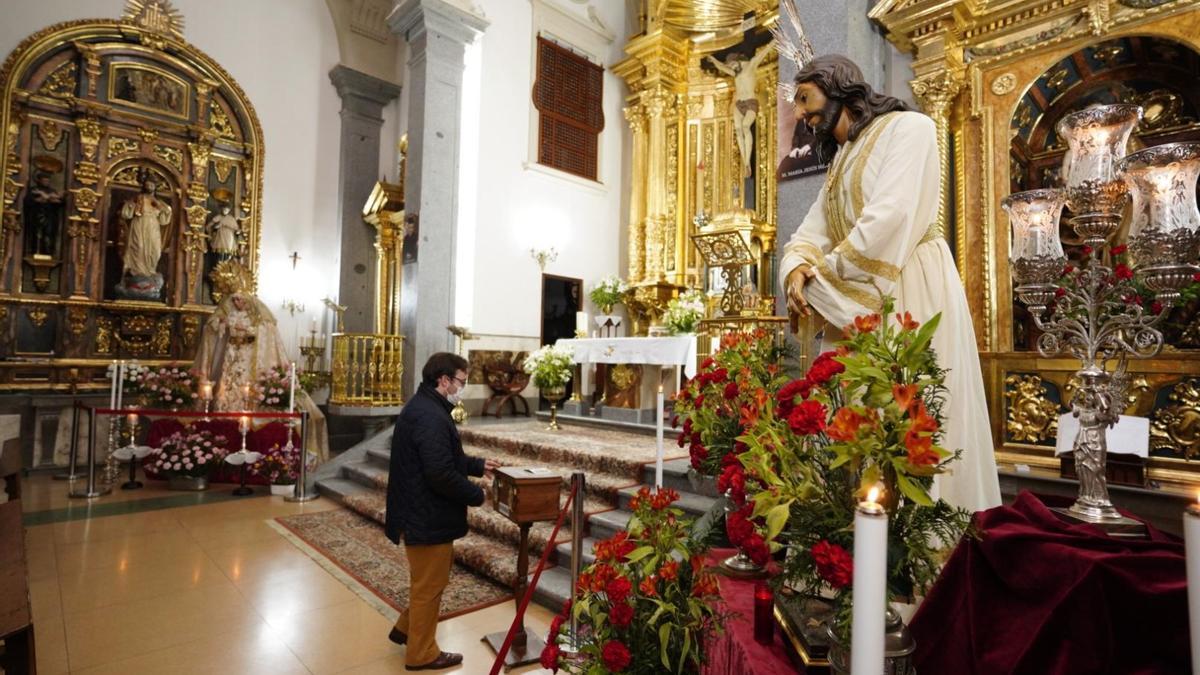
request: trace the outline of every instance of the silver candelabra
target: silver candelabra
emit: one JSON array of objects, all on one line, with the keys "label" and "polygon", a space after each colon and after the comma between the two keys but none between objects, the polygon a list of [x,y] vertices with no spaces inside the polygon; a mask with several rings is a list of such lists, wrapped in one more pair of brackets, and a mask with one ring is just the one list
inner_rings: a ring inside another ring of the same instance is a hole
[{"label": "silver candelabra", "polygon": [[[1125,406],[1128,359],[1154,357],[1163,348],[1163,335],[1155,327],[1197,273],[1200,221],[1195,190],[1200,168],[1200,143],[1173,143],[1154,147],[1122,157],[1131,134],[1143,115],[1141,107],[1121,104],[1093,107],[1066,116],[1057,124],[1057,133],[1069,143],[1063,169],[1065,188],[1036,190],[1012,194],[1003,203],[1013,228],[1011,260],[1016,292],[1042,332],[1036,347],[1045,358],[1068,352],[1080,361],[1078,387],[1069,405],[1081,424],[1073,444],[1079,488],[1077,501],[1062,513],[1074,519],[1095,524],[1114,534],[1138,534],[1144,529],[1138,522],[1121,515],[1110,501],[1106,479],[1107,429],[1115,424]],[[1068,265],[1059,236],[1059,222],[1064,205],[1074,214],[1069,223],[1085,243],[1085,255],[1078,271]],[[1105,263],[1104,246],[1120,228],[1125,208],[1132,201],[1128,248],[1131,265]],[[1142,306],[1134,278],[1156,295],[1149,312]]]}]

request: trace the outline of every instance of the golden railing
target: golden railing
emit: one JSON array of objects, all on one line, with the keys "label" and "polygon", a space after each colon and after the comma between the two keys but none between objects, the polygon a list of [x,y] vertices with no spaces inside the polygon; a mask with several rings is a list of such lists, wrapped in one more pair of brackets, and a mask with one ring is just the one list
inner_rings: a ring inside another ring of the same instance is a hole
[{"label": "golden railing", "polygon": [[401,389],[403,336],[365,333],[338,333],[333,335],[332,387],[329,401],[331,405],[354,406],[397,406],[403,403]]}]

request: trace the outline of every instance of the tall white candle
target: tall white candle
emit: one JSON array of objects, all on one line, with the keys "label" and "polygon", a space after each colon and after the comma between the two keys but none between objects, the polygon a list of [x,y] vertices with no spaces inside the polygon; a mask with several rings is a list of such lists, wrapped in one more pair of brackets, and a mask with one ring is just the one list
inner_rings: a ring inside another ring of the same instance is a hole
[{"label": "tall white candle", "polygon": [[866,501],[859,503],[855,513],[854,528],[853,583],[851,675],[878,675],[884,670],[885,648],[886,574],[888,517],[885,510],[877,502],[879,488],[872,487]]},{"label": "tall white candle", "polygon": [[589,327],[589,320],[587,312],[580,311],[576,313],[576,337],[585,337],[588,335]]},{"label": "tall white candle", "polygon": [[294,410],[295,393],[296,383],[296,366],[294,361],[290,365],[290,384],[289,403],[288,412],[293,414]]},{"label": "tall white candle", "polygon": [[[1185,541],[1187,586],[1188,598],[1191,653],[1194,673],[1200,673],[1200,503],[1188,505],[1184,513],[1183,520]],[[1200,502],[1200,494],[1197,501]]]},{"label": "tall white candle", "polygon": [[664,432],[663,422],[664,412],[664,397],[663,386],[659,384],[656,400],[656,456],[655,479],[656,491],[662,488],[663,472],[664,448],[663,440]]},{"label": "tall white candle", "polygon": [[117,376],[116,399],[114,409],[120,409],[122,405],[123,395],[123,385],[125,374],[125,361],[118,361],[117,368]]},{"label": "tall white candle", "polygon": [[119,368],[118,361],[113,360],[111,364],[111,373],[110,402],[109,409],[116,409],[116,402],[117,390],[120,385],[119,376],[118,372]]}]

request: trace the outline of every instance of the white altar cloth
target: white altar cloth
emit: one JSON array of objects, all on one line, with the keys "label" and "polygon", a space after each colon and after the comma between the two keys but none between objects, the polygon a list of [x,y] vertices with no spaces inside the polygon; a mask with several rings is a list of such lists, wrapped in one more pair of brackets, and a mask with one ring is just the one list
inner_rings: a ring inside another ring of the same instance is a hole
[{"label": "white altar cloth", "polygon": [[682,368],[684,374],[693,378],[696,372],[697,342],[694,335],[670,337],[640,337],[561,339],[557,341],[557,345],[570,347],[573,351],[572,362],[577,363],[632,364],[648,364],[663,367],[676,366]]}]

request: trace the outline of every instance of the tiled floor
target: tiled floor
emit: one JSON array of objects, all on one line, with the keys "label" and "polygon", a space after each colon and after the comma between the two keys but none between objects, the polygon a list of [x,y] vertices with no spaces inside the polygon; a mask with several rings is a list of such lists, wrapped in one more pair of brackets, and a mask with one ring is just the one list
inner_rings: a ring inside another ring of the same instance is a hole
[{"label": "tiled floor", "polygon": [[[90,673],[150,674],[219,673],[251,674],[404,673],[404,649],[386,640],[390,622],[263,522],[275,516],[340,508],[326,499],[292,505],[278,497],[258,496],[226,501],[227,485],[214,486],[201,503],[151,484],[145,490],[115,493],[87,504],[66,498],[67,484],[39,474],[25,480],[23,506],[33,525],[26,530],[39,674]],[[480,639],[483,634],[507,629],[513,615],[513,605],[505,603],[439,623],[437,631],[441,649],[465,654],[461,668],[439,672],[487,673],[494,655]],[[543,635],[553,615],[533,605],[526,614],[526,626]],[[512,673],[541,672],[535,664]]]}]

